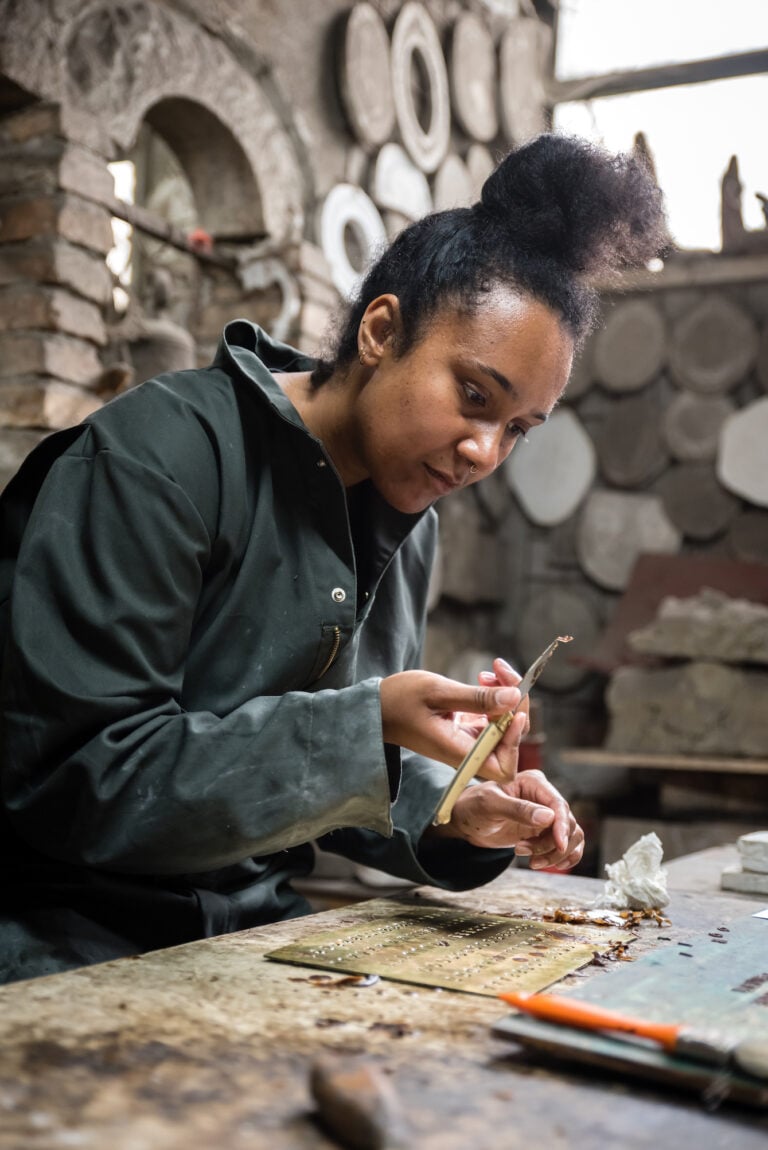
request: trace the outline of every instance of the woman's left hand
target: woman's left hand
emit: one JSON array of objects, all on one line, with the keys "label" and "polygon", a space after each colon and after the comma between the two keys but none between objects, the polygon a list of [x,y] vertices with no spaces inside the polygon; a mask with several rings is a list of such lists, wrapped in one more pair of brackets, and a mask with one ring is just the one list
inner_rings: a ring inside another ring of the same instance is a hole
[{"label": "woman's left hand", "polygon": [[572,868],[581,860],[584,847],[584,833],[574,817],[567,802],[540,770],[525,770],[510,781],[502,784],[491,782],[468,786],[458,798],[449,823],[430,832],[436,835],[461,838],[477,847],[504,848],[514,847],[517,854],[530,857],[532,869],[553,868],[565,870]]}]

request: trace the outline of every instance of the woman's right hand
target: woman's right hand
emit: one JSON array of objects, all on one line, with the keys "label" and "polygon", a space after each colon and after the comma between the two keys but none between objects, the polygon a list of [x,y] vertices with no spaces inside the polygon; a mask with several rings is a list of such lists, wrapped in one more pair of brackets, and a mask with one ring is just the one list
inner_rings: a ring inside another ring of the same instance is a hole
[{"label": "woman's right hand", "polygon": [[[488,720],[520,706],[520,692],[510,681],[516,675],[501,659],[494,662],[495,685],[470,686],[427,671],[409,671],[397,673],[382,680],[380,690],[384,740],[458,768]],[[527,708],[523,707],[515,717],[494,751],[489,757],[480,772],[483,777],[500,781],[510,781],[516,774],[519,743],[528,726]]]}]

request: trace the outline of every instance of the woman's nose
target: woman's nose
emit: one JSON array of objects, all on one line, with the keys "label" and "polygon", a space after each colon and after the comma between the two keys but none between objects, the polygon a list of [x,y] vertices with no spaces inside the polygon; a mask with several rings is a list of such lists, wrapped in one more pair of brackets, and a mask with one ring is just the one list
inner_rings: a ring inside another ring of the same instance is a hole
[{"label": "woman's nose", "polygon": [[497,467],[504,457],[501,444],[502,435],[489,430],[484,432],[475,434],[466,440],[462,446],[462,454],[478,472],[489,473]]}]

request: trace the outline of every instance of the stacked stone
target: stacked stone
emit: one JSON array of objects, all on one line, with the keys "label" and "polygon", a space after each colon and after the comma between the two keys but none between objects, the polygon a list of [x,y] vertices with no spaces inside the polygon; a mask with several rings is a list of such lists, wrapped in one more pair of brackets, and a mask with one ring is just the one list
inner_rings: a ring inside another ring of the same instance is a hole
[{"label": "stacked stone", "polygon": [[37,440],[49,431],[75,423],[100,404],[95,390],[101,371],[99,350],[107,341],[103,311],[110,299],[111,279],[104,259],[113,242],[109,211],[103,205],[113,194],[112,179],[102,158],[64,137],[57,107],[37,103],[0,120],[0,482],[5,482]]},{"label": "stacked stone", "polygon": [[614,673],[606,697],[611,720],[607,745],[611,750],[647,753],[758,758],[768,758],[768,724],[764,704],[768,683],[768,606],[730,597],[706,587],[700,594],[683,600],[672,596],[662,601],[654,622],[628,636],[628,645],[638,654],[655,657],[661,665],[623,667]]}]

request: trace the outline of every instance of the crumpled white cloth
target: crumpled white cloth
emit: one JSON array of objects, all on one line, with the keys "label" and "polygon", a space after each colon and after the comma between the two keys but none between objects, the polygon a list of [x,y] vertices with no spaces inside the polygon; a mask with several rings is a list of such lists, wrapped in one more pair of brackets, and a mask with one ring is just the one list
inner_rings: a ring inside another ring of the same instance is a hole
[{"label": "crumpled white cloth", "polygon": [[662,908],[668,904],[667,873],[661,866],[663,851],[662,843],[656,833],[652,832],[643,836],[628,848],[620,860],[605,867],[608,877],[602,895],[596,899],[594,905],[616,909],[641,909]]}]

